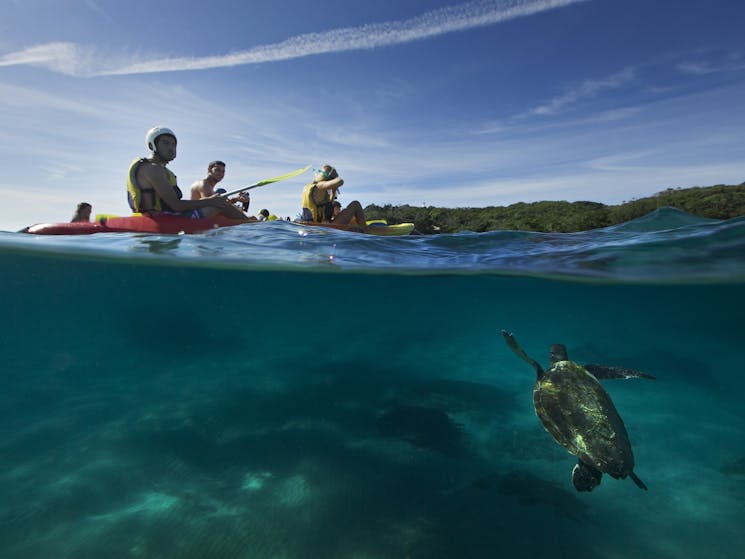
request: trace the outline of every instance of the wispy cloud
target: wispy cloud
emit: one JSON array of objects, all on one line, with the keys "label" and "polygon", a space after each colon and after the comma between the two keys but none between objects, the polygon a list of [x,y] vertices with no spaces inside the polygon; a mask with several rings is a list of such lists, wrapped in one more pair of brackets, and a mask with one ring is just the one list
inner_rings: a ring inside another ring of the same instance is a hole
[{"label": "wispy cloud", "polygon": [[631,82],[636,78],[636,71],[632,68],[628,68],[621,71],[601,79],[593,80],[587,80],[563,94],[555,98],[544,104],[537,106],[529,111],[529,115],[549,115],[554,114],[567,106],[571,105],[583,99],[594,97],[602,91],[621,88]]},{"label": "wispy cloud", "polygon": [[113,18],[109,14],[109,13],[102,8],[97,0],[86,0],[85,3],[89,9],[93,11],[103,18],[109,21],[113,21]]},{"label": "wispy cloud", "polygon": [[706,61],[687,62],[678,64],[677,68],[682,73],[688,75],[702,76],[711,74],[729,72],[735,72],[745,70],[745,61],[738,58],[733,59],[723,63],[717,63]]},{"label": "wispy cloud", "polygon": [[450,33],[488,26],[589,0],[479,0],[430,11],[411,19],[335,29],[325,32],[299,35],[278,43],[258,46],[248,50],[222,55],[202,57],[179,57],[137,61],[116,65],[99,56],[91,49],[71,43],[53,43],[36,46],[0,57],[0,66],[25,65],[41,66],[53,71],[75,76],[118,75],[177,71],[200,70],[280,61],[328,53],[372,49],[423,40]]},{"label": "wispy cloud", "polygon": [[70,75],[88,75],[93,51],[68,42],[56,42],[31,47],[24,50],[4,55],[0,60],[0,67],[9,66],[27,65],[44,67],[55,72]]}]

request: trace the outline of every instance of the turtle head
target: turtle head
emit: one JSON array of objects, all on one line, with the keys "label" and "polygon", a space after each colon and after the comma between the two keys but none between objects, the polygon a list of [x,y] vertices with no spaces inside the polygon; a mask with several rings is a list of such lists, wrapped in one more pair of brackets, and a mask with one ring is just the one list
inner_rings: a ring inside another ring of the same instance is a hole
[{"label": "turtle head", "polygon": [[574,466],[572,473],[572,482],[576,490],[580,492],[590,492],[601,483],[602,472],[580,461]]},{"label": "turtle head", "polygon": [[568,361],[569,359],[567,354],[566,347],[562,344],[552,344],[550,350],[550,360],[552,365],[559,361]]}]

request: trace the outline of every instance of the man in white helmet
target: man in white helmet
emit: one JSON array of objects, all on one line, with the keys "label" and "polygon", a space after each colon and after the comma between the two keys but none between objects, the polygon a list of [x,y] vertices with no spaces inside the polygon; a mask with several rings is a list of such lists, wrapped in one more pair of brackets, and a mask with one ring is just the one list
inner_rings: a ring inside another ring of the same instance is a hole
[{"label": "man in white helmet", "polygon": [[155,214],[162,213],[174,213],[193,218],[208,217],[219,214],[234,219],[249,221],[246,215],[224,198],[217,195],[197,200],[183,200],[181,191],[178,186],[175,174],[165,166],[176,157],[177,140],[175,133],[169,128],[157,126],[147,132],[146,143],[151,152],[151,158],[137,158],[130,166],[127,183],[128,197],[129,204],[134,212]]}]

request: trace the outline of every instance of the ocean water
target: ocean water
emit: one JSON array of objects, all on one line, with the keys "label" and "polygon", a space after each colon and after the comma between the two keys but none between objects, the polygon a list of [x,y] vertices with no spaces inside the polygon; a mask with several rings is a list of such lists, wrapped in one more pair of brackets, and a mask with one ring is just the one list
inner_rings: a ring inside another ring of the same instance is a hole
[{"label": "ocean water", "polygon": [[[462,558],[501,557],[664,558],[745,557],[745,374],[745,218],[713,222],[665,208],[642,219],[604,230],[565,235],[510,232],[381,238],[275,222],[249,225],[189,236],[127,234],[56,238],[1,232],[2,387],[0,401],[0,558]],[[508,350],[499,332],[512,330],[528,354],[547,367],[549,344],[564,343],[573,360],[635,367],[658,378],[603,382],[626,424],[636,459],[635,471],[650,490],[606,476],[593,493],[576,493],[569,478],[575,461],[542,427],[531,404],[535,371]]]}]

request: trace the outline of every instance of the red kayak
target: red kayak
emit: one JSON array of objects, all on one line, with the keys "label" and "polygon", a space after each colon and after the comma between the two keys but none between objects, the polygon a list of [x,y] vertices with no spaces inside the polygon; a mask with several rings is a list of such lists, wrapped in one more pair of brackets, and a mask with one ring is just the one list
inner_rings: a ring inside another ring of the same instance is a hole
[{"label": "red kayak", "polygon": [[219,215],[208,218],[192,219],[177,215],[170,215],[164,214],[153,216],[142,214],[135,214],[127,217],[109,216],[99,216],[95,222],[43,223],[30,226],[20,232],[42,235],[84,235],[98,233],[138,232],[149,233],[177,234],[182,233],[198,233],[208,231],[216,228],[233,226],[251,222],[232,219]]},{"label": "red kayak", "polygon": [[[247,221],[231,219],[220,215],[208,218],[192,219],[177,215],[162,214],[154,216],[143,214],[134,214],[126,217],[107,215],[98,215],[96,221],[87,222],[42,223],[27,227],[19,232],[41,235],[85,235],[99,233],[111,233],[132,232],[174,234],[185,233],[189,234],[205,232],[216,228],[233,226],[248,223],[260,223],[256,221]],[[381,220],[370,221],[364,229],[356,225],[341,225],[325,223],[302,222],[298,224],[314,227],[322,227],[381,236],[395,236],[412,234],[414,223],[390,225]]]}]

